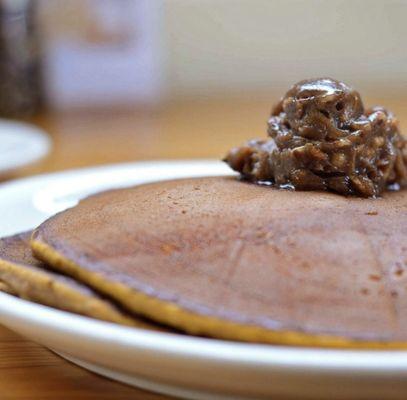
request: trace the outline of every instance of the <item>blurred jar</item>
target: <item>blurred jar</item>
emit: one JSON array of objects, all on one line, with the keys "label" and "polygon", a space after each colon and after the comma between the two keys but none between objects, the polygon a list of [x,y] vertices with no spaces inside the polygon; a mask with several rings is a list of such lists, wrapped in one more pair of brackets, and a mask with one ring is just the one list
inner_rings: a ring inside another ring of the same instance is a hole
[{"label": "blurred jar", "polygon": [[36,2],[29,0],[0,0],[0,116],[11,117],[22,117],[31,115],[39,109],[41,102],[41,87],[39,34],[35,21]]}]

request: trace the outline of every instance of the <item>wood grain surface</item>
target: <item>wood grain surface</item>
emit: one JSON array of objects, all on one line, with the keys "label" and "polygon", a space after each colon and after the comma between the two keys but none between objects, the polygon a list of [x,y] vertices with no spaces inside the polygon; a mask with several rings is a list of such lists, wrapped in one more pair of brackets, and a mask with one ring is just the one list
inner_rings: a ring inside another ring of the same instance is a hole
[{"label": "wood grain surface", "polygon": [[[277,97],[252,94],[247,94],[241,98],[225,98],[184,100],[166,104],[156,110],[127,109],[90,111],[83,110],[61,114],[42,114],[31,120],[45,129],[53,139],[53,151],[44,161],[19,173],[19,177],[46,172],[110,163],[154,159],[195,158],[221,158],[229,147],[239,144],[249,138],[265,135],[267,117],[272,104]],[[143,399],[148,400],[168,398],[123,385],[95,375],[69,363],[40,346],[17,335],[0,325],[0,400],[50,400]],[[394,111],[407,132],[407,113],[405,109],[407,99],[392,99],[390,94],[386,96],[376,96],[365,101],[369,105],[381,103]]]}]

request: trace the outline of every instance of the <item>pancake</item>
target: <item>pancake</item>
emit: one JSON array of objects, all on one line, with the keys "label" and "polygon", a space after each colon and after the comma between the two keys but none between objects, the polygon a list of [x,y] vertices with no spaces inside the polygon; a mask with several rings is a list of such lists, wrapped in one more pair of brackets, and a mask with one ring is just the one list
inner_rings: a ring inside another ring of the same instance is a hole
[{"label": "pancake", "polygon": [[10,294],[15,294],[14,290],[7,284],[4,282],[0,280],[0,291]]},{"label": "pancake", "polygon": [[286,191],[242,182],[232,178],[215,177],[160,182],[100,193],[81,201],[78,205],[47,220],[33,234],[31,246],[37,256],[58,269],[110,296],[127,309],[189,333],[242,341],[315,346],[354,347],[407,347],[407,223],[407,191],[389,192],[379,199],[348,198],[330,193]]},{"label": "pancake", "polygon": [[33,257],[29,244],[31,233],[27,232],[22,234],[0,239],[0,290],[14,294],[22,298],[60,309],[120,324],[150,328],[154,326],[137,319],[120,309],[111,302],[97,294],[93,290],[71,278],[49,270],[44,264]]}]

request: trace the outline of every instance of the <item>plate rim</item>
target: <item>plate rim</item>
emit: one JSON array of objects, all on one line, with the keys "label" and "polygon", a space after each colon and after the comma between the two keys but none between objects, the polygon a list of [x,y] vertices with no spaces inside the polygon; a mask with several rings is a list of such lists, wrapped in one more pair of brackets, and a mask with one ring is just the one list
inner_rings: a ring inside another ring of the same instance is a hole
[{"label": "plate rim", "polygon": [[33,325],[58,331],[68,332],[78,337],[84,337],[100,342],[104,342],[108,336],[110,345],[125,345],[133,349],[140,349],[158,352],[167,356],[182,359],[191,359],[215,362],[226,364],[236,364],[253,367],[270,367],[288,370],[307,369],[308,372],[355,371],[359,374],[372,373],[394,373],[407,371],[407,350],[383,350],[345,349],[273,345],[228,341],[224,340],[191,336],[173,333],[151,331],[135,327],[128,327],[56,309],[15,297],[9,294],[0,292],[0,315],[7,315],[22,321],[28,321]]}]

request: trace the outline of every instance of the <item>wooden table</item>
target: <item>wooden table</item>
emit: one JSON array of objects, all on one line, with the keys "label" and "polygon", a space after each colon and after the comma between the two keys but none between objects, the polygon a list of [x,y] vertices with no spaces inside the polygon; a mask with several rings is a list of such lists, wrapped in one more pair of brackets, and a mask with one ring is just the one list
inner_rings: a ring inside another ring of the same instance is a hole
[{"label": "wooden table", "polygon": [[[266,121],[273,99],[268,99],[263,96],[246,94],[244,98],[228,98],[187,100],[166,104],[159,111],[140,110],[80,111],[61,114],[43,114],[32,120],[48,131],[52,137],[54,145],[52,153],[44,162],[23,172],[23,176],[39,173],[100,164],[151,159],[198,158],[221,158],[230,147],[238,144],[249,138],[265,135]],[[0,400],[51,400],[142,399],[151,400],[168,398],[164,396],[152,394],[101,378],[69,363],[40,346],[17,335],[5,328],[0,327]],[[407,101],[389,99],[381,101],[399,116],[403,128],[407,131],[407,113],[404,109]]]}]

